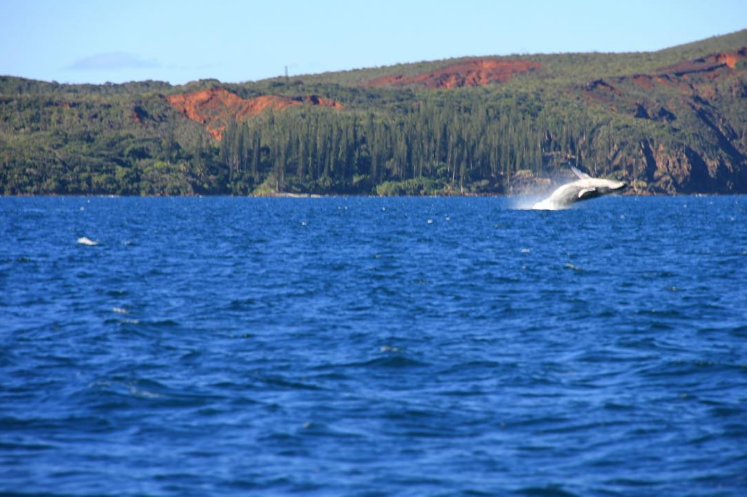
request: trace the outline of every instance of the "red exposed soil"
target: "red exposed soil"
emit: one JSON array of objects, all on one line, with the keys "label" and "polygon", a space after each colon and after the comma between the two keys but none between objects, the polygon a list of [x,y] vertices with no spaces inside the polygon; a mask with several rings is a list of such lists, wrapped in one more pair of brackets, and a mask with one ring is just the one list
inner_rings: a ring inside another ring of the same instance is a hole
[{"label": "red exposed soil", "polygon": [[732,53],[716,54],[715,58],[719,62],[723,62],[728,67],[732,69],[736,69],[737,63],[741,60],[747,60],[747,47],[742,47],[739,51]]},{"label": "red exposed soil", "polygon": [[335,101],[314,95],[310,96],[298,97],[294,99],[280,96],[267,95],[249,99],[244,99],[222,88],[183,94],[171,95],[166,97],[170,104],[182,113],[185,117],[204,125],[207,131],[217,140],[221,140],[223,132],[231,118],[239,122],[243,121],[260,114],[268,109],[281,110],[306,103],[312,105],[339,109],[343,106]]},{"label": "red exposed soil", "polygon": [[[623,85],[627,81],[631,81],[637,86],[644,89],[650,89],[660,85],[690,93],[694,88],[706,98],[715,98],[716,90],[712,81],[736,70],[743,70],[743,65],[747,60],[747,46],[734,52],[712,54],[701,58],[684,61],[661,69],[652,74],[638,74],[613,78],[613,83]],[[612,94],[621,95],[620,91],[606,81],[599,79],[586,84],[584,88],[587,98],[602,101],[610,101],[614,98]],[[637,109],[636,116],[642,114]]]},{"label": "red exposed soil", "polygon": [[730,53],[722,53],[712,54],[702,58],[682,62],[662,69],[661,73],[670,73],[679,76],[695,73],[703,73],[712,72],[725,67],[736,70],[737,62],[747,60],[747,46],[738,51]]},{"label": "red exposed soil", "polygon": [[633,81],[639,86],[643,88],[649,89],[654,87],[653,77],[646,75],[633,75]]},{"label": "red exposed soil", "polygon": [[[599,79],[590,82],[581,87],[587,100],[608,106],[614,112],[624,112],[636,118],[657,121],[672,122],[678,119],[674,111],[661,104],[653,103],[647,99],[635,98],[629,91],[631,84],[646,90],[659,86],[664,86],[678,92],[680,96],[673,96],[673,102],[687,103],[693,100],[709,105],[707,101],[718,98],[719,86],[715,84],[715,80],[733,75],[735,71],[743,71],[747,57],[747,47],[734,52],[712,54],[701,58],[684,61],[661,69],[652,74],[639,74],[615,77],[607,80]],[[671,109],[677,110],[678,104],[668,104]],[[732,93],[738,92],[738,86],[732,85]]]},{"label": "red exposed soil", "polygon": [[418,84],[430,89],[456,88],[482,86],[494,82],[506,82],[516,74],[521,74],[540,67],[539,63],[521,60],[476,59],[448,66],[438,70],[414,76],[407,76],[400,74],[385,76],[368,81],[365,85],[370,87],[393,86],[401,86],[413,84]]}]

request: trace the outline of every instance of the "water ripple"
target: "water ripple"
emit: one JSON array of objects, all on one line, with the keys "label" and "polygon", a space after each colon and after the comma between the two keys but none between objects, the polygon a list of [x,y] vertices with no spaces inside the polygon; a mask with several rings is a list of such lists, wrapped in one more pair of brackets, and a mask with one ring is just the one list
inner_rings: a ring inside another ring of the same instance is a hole
[{"label": "water ripple", "polygon": [[91,495],[315,494],[322,495],[744,495],[747,491],[747,347],[747,292],[747,222],[747,200],[740,197],[696,198],[605,198],[575,209],[550,213],[512,210],[510,200],[490,198],[163,199],[165,198],[0,198],[0,484],[0,493]]}]

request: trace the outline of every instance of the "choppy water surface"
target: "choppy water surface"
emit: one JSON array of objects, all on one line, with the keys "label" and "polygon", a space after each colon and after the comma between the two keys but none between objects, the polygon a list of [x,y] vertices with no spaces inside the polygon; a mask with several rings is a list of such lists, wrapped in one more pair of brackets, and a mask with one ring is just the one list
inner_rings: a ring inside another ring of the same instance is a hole
[{"label": "choppy water surface", "polygon": [[512,210],[507,199],[388,199],[366,198],[276,199],[0,198],[0,492],[91,495],[309,494],[328,495],[744,495],[747,490],[747,199],[738,197],[604,198],[560,212]]}]

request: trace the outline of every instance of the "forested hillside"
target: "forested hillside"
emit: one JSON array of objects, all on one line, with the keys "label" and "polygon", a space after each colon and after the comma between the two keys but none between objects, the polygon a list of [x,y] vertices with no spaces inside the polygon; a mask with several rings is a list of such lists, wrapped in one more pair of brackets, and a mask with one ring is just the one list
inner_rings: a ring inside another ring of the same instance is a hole
[{"label": "forested hillside", "polygon": [[657,52],[622,54],[565,54],[467,58],[231,84],[208,79],[178,86],[152,81],[99,85],[68,85],[0,76],[0,194],[109,194],[152,195],[313,193],[324,194],[415,194],[508,193],[541,186],[566,173],[567,165],[577,165],[595,175],[625,179],[637,193],[747,193],[747,30]]}]

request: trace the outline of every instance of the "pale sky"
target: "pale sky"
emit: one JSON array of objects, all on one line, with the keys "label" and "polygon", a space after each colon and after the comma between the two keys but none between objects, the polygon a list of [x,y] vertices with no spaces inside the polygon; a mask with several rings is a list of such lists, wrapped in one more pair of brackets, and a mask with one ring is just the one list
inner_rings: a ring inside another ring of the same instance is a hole
[{"label": "pale sky", "polygon": [[472,55],[506,55],[514,53],[613,52],[656,50],[747,28],[747,0],[633,0],[563,1],[377,0],[365,2],[328,0],[195,1],[115,0],[0,0],[0,74],[52,81],[101,83],[151,79],[179,84],[202,78],[216,78],[230,83],[280,76],[288,65],[290,75],[342,70]]}]

